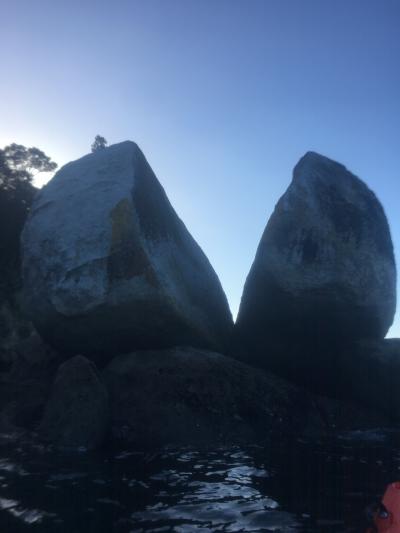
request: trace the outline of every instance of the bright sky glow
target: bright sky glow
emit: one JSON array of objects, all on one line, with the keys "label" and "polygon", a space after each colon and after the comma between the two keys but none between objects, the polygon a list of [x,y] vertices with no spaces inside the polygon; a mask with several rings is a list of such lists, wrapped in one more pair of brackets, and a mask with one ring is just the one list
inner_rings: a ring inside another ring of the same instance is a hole
[{"label": "bright sky glow", "polygon": [[[385,207],[398,259],[400,247],[399,186],[400,124],[400,2],[396,0],[73,0],[15,0],[2,3],[0,22],[0,56],[3,78],[0,87],[0,146],[13,142],[39,147],[61,165],[88,152],[96,133],[105,136],[110,144],[128,139],[138,142],[181,218],[208,256],[222,282],[235,316],[239,305],[242,289],[261,235],[276,202],[290,182],[293,165],[307,150],[314,150],[345,164],[374,190]],[[400,336],[400,321],[397,317],[390,336]]]}]

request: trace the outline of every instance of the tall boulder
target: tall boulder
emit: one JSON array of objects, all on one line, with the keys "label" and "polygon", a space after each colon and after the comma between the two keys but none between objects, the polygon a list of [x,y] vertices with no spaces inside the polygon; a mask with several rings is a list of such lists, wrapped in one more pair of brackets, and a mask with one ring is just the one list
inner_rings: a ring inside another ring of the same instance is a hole
[{"label": "tall boulder", "polygon": [[393,321],[396,303],[396,273],[393,249],[389,228],[383,209],[373,192],[359,179],[340,164],[313,152],[309,152],[295,166],[292,183],[279,201],[265,229],[245,285],[235,330],[235,351],[248,362],[269,369],[290,379],[324,390],[335,370],[336,356],[341,347],[357,339],[383,339]]},{"label": "tall boulder", "polygon": [[64,166],[37,195],[22,235],[23,273],[27,309],[41,336],[61,352],[68,354],[82,353],[102,364],[116,354],[140,348],[161,348],[182,344],[211,348],[223,348],[231,331],[232,320],[226,298],[218,279],[208,260],[172,207],[164,191],[136,143],[127,141],[95,152]]}]

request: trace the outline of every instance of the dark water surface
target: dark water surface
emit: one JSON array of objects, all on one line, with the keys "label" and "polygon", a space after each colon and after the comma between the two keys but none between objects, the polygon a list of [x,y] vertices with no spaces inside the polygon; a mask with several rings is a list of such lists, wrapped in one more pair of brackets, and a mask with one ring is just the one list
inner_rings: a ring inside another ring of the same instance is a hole
[{"label": "dark water surface", "polygon": [[400,477],[400,461],[399,434],[380,430],[375,432],[356,432],[343,435],[333,443],[298,440],[288,443],[276,441],[267,446],[231,447],[203,450],[190,448],[168,449],[150,453],[141,452],[63,453],[52,450],[32,441],[16,442],[12,437],[2,436],[0,447],[0,533],[32,532],[79,533],[172,532],[180,533],[281,531],[286,532],[364,532],[364,508],[381,494],[386,484]]}]

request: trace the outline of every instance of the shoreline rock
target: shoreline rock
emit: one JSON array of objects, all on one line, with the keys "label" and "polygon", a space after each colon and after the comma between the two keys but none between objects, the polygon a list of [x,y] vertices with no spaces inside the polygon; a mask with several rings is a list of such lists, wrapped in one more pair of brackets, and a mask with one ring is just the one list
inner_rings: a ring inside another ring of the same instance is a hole
[{"label": "shoreline rock", "polygon": [[392,425],[400,425],[400,398],[399,391],[400,361],[400,339],[392,338],[381,340],[363,340],[356,342],[341,354],[340,361],[341,372],[338,376],[338,393],[344,400],[353,401],[366,408],[373,408],[378,410],[391,420]]},{"label": "shoreline rock", "polygon": [[137,447],[145,447],[170,444],[224,444],[257,442],[272,436],[317,435],[328,434],[337,428],[348,429],[359,429],[363,427],[371,427],[385,419],[377,411],[364,409],[352,404],[312,395],[280,378],[257,370],[221,354],[187,347],[177,347],[171,350],[138,352],[118,356],[110,362],[103,372],[103,378],[109,391],[113,440],[122,441]]},{"label": "shoreline rock", "polygon": [[57,372],[38,432],[41,438],[52,443],[61,448],[81,448],[90,450],[98,447],[103,443],[109,422],[109,414],[108,393],[100,379],[95,365],[85,357],[78,355],[61,364]]},{"label": "shoreline rock", "polygon": [[48,443],[64,449],[94,449],[107,445],[133,449],[156,448],[172,445],[186,445],[203,446],[262,443],[270,439],[288,439],[304,437],[315,439],[333,436],[340,431],[370,429],[394,424],[389,412],[379,412],[374,406],[357,404],[356,399],[339,400],[313,394],[278,377],[248,366],[222,354],[189,347],[176,347],[171,349],[143,351],[116,356],[100,374],[92,362],[82,356],[75,356],[66,362],[47,349],[36,346],[36,355],[20,359],[18,369],[5,377],[0,375],[0,390],[2,401],[0,413],[0,432],[23,434],[32,432]]}]

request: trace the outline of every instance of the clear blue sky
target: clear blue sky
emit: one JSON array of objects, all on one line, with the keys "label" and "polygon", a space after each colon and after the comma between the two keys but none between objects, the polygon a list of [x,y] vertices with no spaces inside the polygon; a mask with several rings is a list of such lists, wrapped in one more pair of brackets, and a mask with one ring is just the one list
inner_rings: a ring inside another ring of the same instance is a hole
[{"label": "clear blue sky", "polygon": [[[344,163],[376,192],[387,212],[398,259],[400,255],[400,0],[70,0],[2,1],[0,24],[0,58],[3,72],[0,87],[0,147],[12,141],[41,148],[61,165],[88,152],[95,133],[103,134],[111,144],[130,138],[140,145],[177,211],[208,256],[220,278],[234,314],[263,229],[277,201],[290,182],[292,168],[305,151],[314,150]],[[400,337],[400,317],[390,333]]]}]

